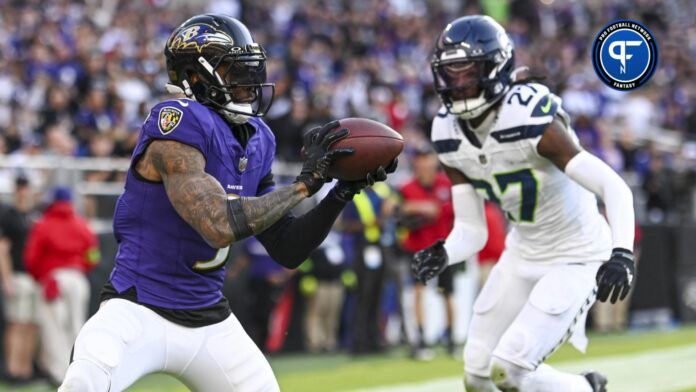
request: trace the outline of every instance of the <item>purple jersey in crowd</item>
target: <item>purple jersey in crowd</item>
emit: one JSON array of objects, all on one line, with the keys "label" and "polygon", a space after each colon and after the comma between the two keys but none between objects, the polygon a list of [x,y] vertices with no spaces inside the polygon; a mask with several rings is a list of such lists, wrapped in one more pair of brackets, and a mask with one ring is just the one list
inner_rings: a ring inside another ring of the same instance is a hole
[{"label": "purple jersey in crowd", "polygon": [[172,140],[187,144],[200,150],[206,160],[205,172],[216,178],[229,195],[255,196],[269,192],[273,188],[258,189],[261,179],[270,173],[275,150],[275,139],[270,129],[259,118],[251,118],[248,124],[256,128],[245,148],[240,144],[223,118],[207,107],[186,98],[162,102],[152,109],[142,128],[127,175],[124,193],[118,199],[114,215],[114,230],[119,246],[110,281],[119,294],[132,287],[136,289],[138,302],[168,309],[196,309],[213,305],[222,299],[221,290],[225,274],[223,266],[230,248],[216,249],[208,245],[200,235],[178,215],[168,198],[163,183],[147,181],[135,173],[135,164],[152,140]]}]

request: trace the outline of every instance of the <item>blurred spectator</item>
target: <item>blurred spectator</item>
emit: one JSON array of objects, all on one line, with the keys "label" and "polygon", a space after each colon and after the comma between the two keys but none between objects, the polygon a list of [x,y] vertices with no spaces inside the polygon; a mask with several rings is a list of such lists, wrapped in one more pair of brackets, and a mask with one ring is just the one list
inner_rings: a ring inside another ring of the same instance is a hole
[{"label": "blurred spectator", "polygon": [[4,297],[4,308],[5,319],[7,323],[4,336],[6,367],[6,380],[11,383],[22,383],[30,380],[33,375],[33,360],[36,348],[37,338],[37,297],[39,293],[38,286],[26,272],[24,267],[23,252],[27,236],[31,223],[34,204],[34,198],[31,187],[26,178],[18,177],[15,182],[14,205],[6,205],[0,204],[0,275]]},{"label": "blurred spectator", "polygon": [[[269,26],[256,38],[275,59],[268,62],[268,78],[277,84],[275,103],[266,118],[276,132],[280,161],[297,161],[300,136],[310,125],[332,118],[361,116],[383,121],[399,131],[416,128],[421,134],[441,104],[432,87],[428,63],[433,42],[443,25],[458,16],[485,11],[504,24],[516,46],[516,65],[529,67],[531,74],[544,76],[552,91],[562,97],[584,146],[630,172],[635,168],[632,158],[647,150],[649,141],[663,138],[657,127],[672,129],[685,139],[695,136],[696,67],[693,20],[696,4],[692,2],[638,0],[599,2],[536,1],[516,0],[511,2],[434,0],[430,1],[264,1],[236,0],[224,1],[86,2],[74,0],[46,3],[35,0],[0,2],[0,52],[4,54],[0,63],[0,153],[22,155],[14,163],[36,154],[129,157],[137,131],[152,103],[162,99],[167,78],[161,51],[170,30],[188,16],[205,11],[231,13],[251,26]],[[648,87],[626,94],[606,88],[594,74],[588,53],[596,32],[613,19],[641,19],[659,39],[660,65]],[[91,180],[118,181],[122,178],[101,172],[85,174]],[[614,148],[618,137],[623,163],[615,159]]]},{"label": "blurred spectator", "polygon": [[314,121],[310,116],[310,108],[305,99],[295,99],[291,101],[290,111],[284,115],[277,118],[269,119],[268,124],[275,132],[277,145],[277,158],[289,162],[300,162],[300,146],[302,146],[302,137]]},{"label": "blurred spectator", "polygon": [[39,325],[41,337],[40,365],[48,374],[51,380],[57,384],[62,380],[69,364],[70,355],[72,344],[86,319],[90,290],[86,275],[99,261],[98,239],[85,222],[73,209],[70,191],[66,188],[58,187],[54,189],[52,201],[42,216],[30,230],[24,252],[25,267],[40,287],[41,294],[38,298]]},{"label": "blurred spectator", "polygon": [[601,132],[599,135],[599,146],[593,151],[595,155],[604,161],[613,169],[618,173],[624,173],[624,164],[622,152],[617,145],[606,132]]},{"label": "blurred spectator", "polygon": [[245,325],[245,330],[261,350],[267,351],[266,344],[269,332],[269,324],[273,310],[280,299],[290,277],[295,273],[291,270],[287,270],[272,259],[263,246],[255,237],[251,237],[244,242],[242,253],[242,258],[237,261],[236,268],[240,268],[245,265],[249,265],[248,286],[248,291],[245,297],[247,321]]},{"label": "blurred spectator", "polygon": [[646,210],[648,214],[648,220],[653,223],[660,223],[666,220],[673,207],[674,193],[674,175],[673,171],[666,163],[666,157],[662,154],[657,153],[651,156],[647,173],[645,175],[642,187],[646,194],[647,199]]},{"label": "blurred spectator", "polygon": [[479,271],[479,280],[478,289],[482,288],[486,281],[492,269],[498,261],[505,247],[506,229],[506,222],[503,214],[499,207],[492,202],[485,201],[485,212],[488,234],[488,238],[486,243],[478,255],[478,261],[480,266]]},{"label": "blurred spectator", "polygon": [[345,289],[341,278],[346,268],[345,254],[341,247],[339,235],[335,233],[331,233],[320,247],[312,253],[310,257],[301,268],[304,274],[300,282],[301,291],[307,296],[307,307],[305,317],[305,325],[306,345],[308,350],[313,353],[334,351],[337,347],[338,330]]},{"label": "blurred spectator", "polygon": [[344,208],[339,226],[344,235],[344,251],[357,276],[356,297],[354,311],[354,321],[352,325],[353,337],[351,352],[355,354],[364,354],[382,351],[382,336],[380,330],[379,319],[385,264],[382,246],[380,242],[382,235],[382,222],[385,217],[386,206],[385,201],[390,195],[391,191],[385,183],[376,183],[355,196],[352,201]]},{"label": "blurred spectator", "polygon": [[[420,149],[412,160],[414,178],[401,187],[400,192],[402,199],[400,214],[401,225],[408,229],[408,233],[402,244],[405,251],[409,254],[409,259],[415,253],[430,246],[437,241],[446,239],[453,226],[454,216],[451,195],[451,183],[448,177],[439,170],[439,164],[436,153],[429,149]],[[454,354],[454,341],[452,337],[452,329],[454,317],[454,309],[452,297],[454,287],[453,278],[453,268],[449,267],[437,277],[438,290],[444,296],[447,319],[444,336],[449,354]],[[422,283],[415,281],[415,310],[417,329],[416,343],[413,352],[415,358],[421,360],[432,359],[433,353],[427,346],[424,337],[424,325],[425,319],[422,301],[424,287]]]},{"label": "blurred spectator", "polygon": [[599,130],[589,117],[582,115],[575,116],[574,129],[582,147],[593,154],[597,154],[597,152],[600,148],[600,132]]}]

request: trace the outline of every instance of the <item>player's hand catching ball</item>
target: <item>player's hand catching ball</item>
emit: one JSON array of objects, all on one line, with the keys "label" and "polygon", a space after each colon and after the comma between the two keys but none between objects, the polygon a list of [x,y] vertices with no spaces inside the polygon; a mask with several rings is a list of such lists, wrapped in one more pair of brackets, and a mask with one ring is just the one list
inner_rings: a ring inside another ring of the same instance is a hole
[{"label": "player's hand catching ball", "polygon": [[427,281],[440,274],[448,265],[448,257],[445,249],[443,240],[440,240],[429,247],[420,251],[415,254],[411,264],[411,268],[413,275],[422,283],[426,285]]},{"label": "player's hand catching ball", "polygon": [[626,297],[630,290],[633,280],[635,269],[634,257],[632,252],[628,250],[620,248],[615,248],[612,252],[610,259],[601,266],[598,271],[596,276],[597,286],[597,299],[602,302],[606,302],[611,294],[610,302],[613,304],[618,300],[622,300]]},{"label": "player's hand catching ball", "polygon": [[333,121],[320,127],[314,128],[306,133],[303,139],[303,149],[305,158],[300,175],[297,177],[295,182],[300,182],[304,183],[310,196],[317,192],[328,180],[328,170],[332,160],[334,157],[353,154],[354,150],[350,148],[336,149],[329,151],[329,147],[334,143],[348,136],[350,130],[344,129],[334,132],[330,132],[339,126],[339,121]]},{"label": "player's hand catching ball", "polygon": [[384,181],[387,179],[387,175],[394,172],[396,170],[398,163],[398,158],[396,158],[385,168],[381,166],[373,172],[367,174],[365,179],[361,180],[351,181],[339,180],[334,189],[336,194],[342,201],[351,201],[355,195],[359,193],[365,188],[374,185],[375,182]]}]

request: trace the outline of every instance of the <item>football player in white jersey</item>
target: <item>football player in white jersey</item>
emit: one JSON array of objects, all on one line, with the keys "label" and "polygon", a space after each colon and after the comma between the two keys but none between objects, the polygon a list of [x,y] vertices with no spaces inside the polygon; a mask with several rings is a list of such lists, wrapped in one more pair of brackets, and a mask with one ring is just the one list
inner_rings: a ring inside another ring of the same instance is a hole
[{"label": "football player in white jersey", "polygon": [[[542,362],[567,339],[582,352],[587,344],[584,328],[587,311],[595,300],[615,302],[626,297],[631,286],[635,268],[633,258],[634,215],[631,191],[622,179],[606,164],[581,148],[559,98],[543,85],[519,80],[515,78],[513,45],[501,26],[488,16],[466,16],[449,23],[438,39],[431,63],[435,86],[444,104],[432,124],[432,139],[440,159],[452,181],[455,224],[447,239],[417,253],[412,264],[413,273],[424,282],[433,277],[449,265],[461,262],[477,253],[488,240],[483,199],[493,200],[502,207],[512,227],[507,236],[505,251],[476,300],[464,354],[465,386],[468,391],[605,391],[606,378],[594,371],[579,375],[560,372]],[[606,205],[608,222],[599,214],[595,196],[599,196]]]}]

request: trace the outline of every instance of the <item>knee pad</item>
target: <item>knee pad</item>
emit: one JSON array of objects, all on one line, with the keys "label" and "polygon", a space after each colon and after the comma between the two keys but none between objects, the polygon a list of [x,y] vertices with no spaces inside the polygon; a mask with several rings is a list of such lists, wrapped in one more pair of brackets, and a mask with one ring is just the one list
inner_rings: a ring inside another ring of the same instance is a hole
[{"label": "knee pad", "polygon": [[65,379],[57,392],[108,392],[110,388],[110,383],[111,379],[110,374],[106,369],[99,364],[89,359],[79,359],[71,363],[66,374]]},{"label": "knee pad", "polygon": [[517,366],[529,369],[533,369],[539,364],[535,362],[537,359],[537,352],[539,348],[540,340],[533,332],[519,325],[509,329],[502,337],[495,348],[492,355],[499,360],[505,360],[506,362],[516,364]]},{"label": "knee pad", "polygon": [[496,386],[503,392],[514,391],[519,391],[523,378],[531,371],[529,370],[497,357],[493,357],[491,368],[491,379]]},{"label": "knee pad", "polygon": [[466,373],[487,378],[490,372],[490,364],[492,352],[492,348],[480,342],[473,340],[468,340],[464,349],[464,360]]}]

